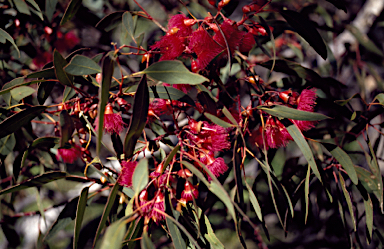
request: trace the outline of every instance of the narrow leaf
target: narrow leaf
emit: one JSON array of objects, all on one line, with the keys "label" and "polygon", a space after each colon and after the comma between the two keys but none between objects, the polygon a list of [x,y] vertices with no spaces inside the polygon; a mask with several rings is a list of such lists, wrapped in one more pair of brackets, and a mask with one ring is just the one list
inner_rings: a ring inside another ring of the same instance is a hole
[{"label": "narrow leaf", "polygon": [[257,216],[260,221],[263,221],[263,217],[261,212],[261,208],[257,199],[252,189],[245,180],[245,184],[247,188],[249,193],[249,197],[253,207],[255,210]]},{"label": "narrow leaf", "polygon": [[180,145],[179,144],[176,146],[175,147],[167,157],[164,163],[163,170],[165,170],[165,169],[173,159],[174,157],[180,149]]},{"label": "narrow leaf", "polygon": [[151,78],[156,80],[171,84],[184,84],[197,85],[209,80],[201,75],[190,72],[184,65],[182,62],[175,60],[171,61],[161,61],[153,64],[139,74],[146,74]]},{"label": "narrow leaf", "polygon": [[142,236],[142,238],[140,244],[141,248],[144,249],[155,249],[155,247],[153,243],[148,236],[147,232],[144,232]]},{"label": "narrow leaf", "polygon": [[377,99],[378,100],[380,104],[384,106],[384,93],[381,93],[377,95],[376,96],[373,101],[375,101]]},{"label": "narrow leaf", "polygon": [[56,49],[54,52],[53,64],[54,62],[55,72],[56,76],[60,83],[66,86],[73,86],[73,76],[68,75],[63,69],[68,63]]},{"label": "narrow leaf", "polygon": [[102,241],[100,248],[101,249],[118,249],[122,248],[122,243],[126,230],[126,222],[123,220],[118,220],[110,225],[107,229]]},{"label": "narrow leaf", "polygon": [[20,58],[20,52],[15,42],[14,41],[14,40],[7,32],[0,28],[0,38],[7,40],[10,42],[11,42],[11,43],[17,51]]},{"label": "narrow leaf", "polygon": [[327,119],[328,117],[322,114],[318,113],[303,111],[285,106],[281,105],[274,105],[270,106],[259,106],[256,108],[262,110],[271,115],[281,118],[288,118],[293,120],[297,120],[314,121]]},{"label": "narrow leaf", "polygon": [[149,106],[149,94],[146,77],[144,74],[138,86],[135,96],[134,100],[132,118],[131,118],[129,127],[125,137],[124,144],[124,150],[125,158],[128,159],[132,157],[136,143],[142,132],[146,124]]},{"label": "narrow leaf", "polygon": [[67,7],[63,16],[61,20],[60,25],[64,25],[66,22],[70,20],[74,17],[81,6],[82,2],[82,0],[71,0]]},{"label": "narrow leaf", "polygon": [[101,142],[103,134],[104,124],[104,117],[105,107],[108,102],[109,98],[109,91],[111,83],[113,73],[114,69],[114,62],[108,55],[103,59],[102,80],[101,86],[99,89],[99,99],[98,114],[98,118],[97,145],[96,147],[97,155],[99,155],[101,147]]},{"label": "narrow leaf", "polygon": [[56,6],[58,2],[58,0],[46,0],[45,3],[45,12],[47,17],[50,23],[52,20],[53,16],[55,9],[56,11]]},{"label": "narrow leaf", "polygon": [[208,188],[210,184],[209,183],[205,177],[204,177],[203,173],[199,170],[193,165],[190,163],[186,161],[182,161],[181,163],[185,166],[198,178],[199,178]]},{"label": "narrow leaf", "polygon": [[66,177],[66,172],[52,171],[54,172],[49,172],[38,176],[28,180],[27,181],[10,187],[2,190],[0,191],[0,195],[10,193],[32,187],[41,186],[45,184],[56,180],[61,179]]},{"label": "narrow leaf", "polygon": [[96,74],[101,72],[100,66],[90,58],[80,55],[75,55],[66,67],[64,68],[65,72],[66,72],[72,75],[80,76],[85,75]]},{"label": "narrow leaf", "polygon": [[126,12],[124,11],[117,11],[112,13],[111,13],[106,16],[99,21],[96,25],[96,28],[103,30],[107,32],[111,31],[113,29],[119,25],[122,21],[122,15]]},{"label": "narrow leaf", "polygon": [[145,188],[148,183],[149,176],[148,169],[148,159],[144,158],[142,158],[139,162],[134,171],[132,179],[132,185],[136,195],[137,195]]},{"label": "narrow leaf", "polygon": [[0,139],[0,154],[5,156],[12,152],[16,144],[16,141],[14,133],[4,137]]},{"label": "narrow leaf", "polygon": [[109,194],[107,202],[104,208],[104,210],[99,224],[97,230],[93,243],[93,247],[94,247],[99,236],[104,227],[111,210],[116,198],[117,194],[119,190],[120,186],[118,183],[116,183],[111,190],[110,194]]},{"label": "narrow leaf", "polygon": [[157,87],[153,87],[149,88],[150,99],[151,98],[157,98],[164,99],[177,100],[188,104],[192,106],[195,106],[195,102],[193,100],[189,95],[184,93],[184,92],[177,89],[173,87],[161,86],[155,86]]},{"label": "narrow leaf", "polygon": [[238,126],[238,124],[236,120],[227,108],[224,106],[222,110],[223,114],[231,121],[233,125]]},{"label": "narrow leaf", "polygon": [[309,208],[309,190],[310,174],[310,166],[308,166],[308,168],[305,181],[305,205],[306,203],[305,212],[305,224],[306,224],[308,216]]},{"label": "narrow leaf", "polygon": [[225,248],[223,244],[221,242],[217,237],[214,232],[207,216],[205,214],[204,217],[204,222],[207,228],[207,234],[204,235],[204,236],[210,243],[211,248],[216,249],[223,249]]},{"label": "narrow leaf", "polygon": [[19,12],[27,15],[31,15],[31,13],[28,6],[24,0],[13,0],[13,4],[14,3],[16,7]]},{"label": "narrow leaf", "polygon": [[203,114],[214,123],[220,126],[226,128],[230,128],[235,126],[233,125],[228,123],[217,117],[216,116],[206,112]]},{"label": "narrow leaf", "polygon": [[321,176],[316,164],[313,154],[309,146],[300,130],[298,129],[296,125],[291,122],[290,120],[284,119],[280,121],[285,125],[285,126],[292,137],[302,152],[308,163],[311,166],[312,170],[318,179],[322,182]]},{"label": "narrow leaf", "polygon": [[365,213],[366,219],[366,224],[369,235],[369,242],[372,238],[373,222],[373,206],[372,201],[369,195],[367,200],[364,200]]},{"label": "narrow leaf", "polygon": [[358,184],[358,178],[352,161],[348,154],[339,147],[335,145],[327,143],[323,143],[324,147],[329,151],[342,166],[345,170],[353,183],[356,185]]},{"label": "narrow leaf", "polygon": [[345,198],[346,199],[349,211],[352,221],[354,228],[355,233],[356,231],[356,224],[355,215],[354,213],[352,204],[350,196],[346,188],[345,182],[341,174],[339,172],[340,185],[341,183],[343,193]]},{"label": "narrow leaf", "polygon": [[41,20],[44,20],[41,10],[38,4],[33,0],[25,0],[28,2],[36,9],[36,12],[33,12],[38,15]]},{"label": "narrow leaf", "polygon": [[232,202],[228,194],[225,190],[220,184],[221,183],[216,183],[216,181],[214,181],[210,184],[209,189],[209,190],[219,198],[224,204],[227,208],[233,219],[236,220],[235,210]]},{"label": "narrow leaf", "polygon": [[60,130],[61,136],[60,143],[60,147],[64,147],[72,137],[75,127],[71,117],[70,116],[67,110],[62,110],[60,113]]},{"label": "narrow leaf", "polygon": [[76,249],[78,248],[78,243],[81,227],[87,203],[89,187],[84,187],[86,188],[83,188],[79,197],[76,214],[75,225],[74,229],[73,248]]},{"label": "narrow leaf", "polygon": [[45,106],[35,106],[21,111],[7,118],[0,123],[0,138],[2,138],[16,131],[28,123],[37,116],[41,114],[47,107]]},{"label": "narrow leaf", "polygon": [[301,14],[297,12],[290,10],[284,10],[280,12],[280,13],[298,34],[304,38],[314,49],[324,60],[327,58],[327,51],[326,46],[322,38],[318,32],[315,26],[305,17]]},{"label": "narrow leaf", "polygon": [[384,55],[383,53],[367,35],[360,32],[359,29],[351,25],[347,25],[346,28],[347,30],[351,32],[353,36],[357,39],[359,43],[369,51],[376,54],[382,57],[384,57]]}]

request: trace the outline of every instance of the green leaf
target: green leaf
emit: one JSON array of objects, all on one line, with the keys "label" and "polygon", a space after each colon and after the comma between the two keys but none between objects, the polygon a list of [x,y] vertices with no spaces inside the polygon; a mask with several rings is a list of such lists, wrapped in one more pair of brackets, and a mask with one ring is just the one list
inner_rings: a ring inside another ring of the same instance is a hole
[{"label": "green leaf", "polygon": [[82,4],[82,0],[71,0],[61,20],[60,25],[64,25],[66,22],[70,20],[74,17],[81,6]]},{"label": "green leaf", "polygon": [[56,77],[55,73],[54,68],[48,68],[40,71],[31,73],[26,76],[26,78],[46,78],[46,79],[50,78],[54,78]]},{"label": "green leaf", "polygon": [[5,156],[12,152],[16,144],[16,140],[14,134],[10,134],[10,135],[4,137],[0,139],[0,154]]},{"label": "green leaf", "polygon": [[60,113],[60,132],[61,134],[60,147],[64,147],[72,137],[72,135],[75,129],[74,124],[67,110],[62,110]]},{"label": "green leaf", "polygon": [[230,128],[235,126],[233,125],[228,123],[217,117],[216,116],[206,112],[203,114],[214,123],[220,126],[226,128]]},{"label": "green leaf", "polygon": [[32,187],[41,186],[45,184],[56,180],[61,179],[66,177],[66,172],[52,171],[54,172],[49,172],[38,176],[28,180],[24,182],[10,187],[2,190],[0,191],[0,195],[1,195],[18,191]]},{"label": "green leaf", "polygon": [[85,75],[96,74],[101,72],[101,69],[99,65],[91,59],[87,57],[80,55],[75,55],[66,67],[64,68],[65,72],[66,72],[72,75],[80,76]]},{"label": "green leaf", "polygon": [[[14,47],[17,51],[20,58],[20,52],[17,46],[14,41],[14,40],[7,32],[0,28],[0,36],[1,42],[3,43],[6,43],[2,41],[4,41],[4,39],[9,41]],[[20,1],[22,0],[18,0]]]},{"label": "green leaf", "polygon": [[41,114],[47,107],[45,106],[35,106],[21,111],[7,118],[0,123],[0,138],[2,138],[16,131],[28,123],[37,116]]},{"label": "green leaf", "polygon": [[280,13],[298,34],[304,38],[314,49],[324,60],[327,58],[327,51],[326,46],[322,38],[314,25],[313,26],[310,20],[309,20],[301,14],[297,12],[290,10],[282,10]]},{"label": "green leaf", "polygon": [[308,216],[309,206],[309,190],[310,174],[310,168],[308,165],[308,168],[305,181],[305,205],[306,203],[305,212],[305,224],[306,224]]},{"label": "green leaf", "polygon": [[128,159],[132,157],[136,143],[142,132],[146,124],[149,106],[149,94],[146,77],[144,74],[138,86],[135,96],[134,100],[132,117],[130,121],[129,127],[124,140],[124,150],[125,158]]},{"label": "green leaf", "polygon": [[354,213],[352,204],[350,196],[346,188],[345,182],[340,172],[339,171],[339,176],[341,187],[342,185],[342,189],[345,199],[346,199],[349,211],[352,221],[354,228],[355,233],[356,231],[356,224],[355,215]]},{"label": "green leaf", "polygon": [[142,74],[146,74],[151,78],[155,80],[160,81],[171,84],[184,84],[195,85],[200,84],[206,81],[210,81],[208,79],[198,74],[193,73],[188,70],[181,61],[173,60],[171,61],[161,61],[153,64],[147,68],[143,72],[136,73],[137,75]]},{"label": "green leaf", "polygon": [[346,28],[347,30],[351,32],[353,36],[357,39],[359,43],[369,51],[378,55],[382,57],[384,57],[384,55],[382,51],[378,48],[372,40],[371,41],[367,35],[360,32],[359,29],[351,25],[347,25]]},{"label": "green leaf", "polygon": [[36,9],[36,12],[33,12],[38,15],[41,20],[44,20],[41,10],[38,4],[33,0],[25,0],[28,2]]},{"label": "green leaf", "polygon": [[32,88],[27,86],[19,86],[21,87],[14,88],[11,90],[10,91],[12,98],[18,102],[26,97],[30,96],[31,95],[35,92],[35,89]]},{"label": "green leaf", "polygon": [[43,105],[50,95],[55,85],[55,82],[41,82],[38,86],[37,95],[37,99],[39,103],[39,104]]},{"label": "green leaf", "polygon": [[[35,139],[32,143],[24,153],[22,159],[20,167],[24,167],[25,161],[27,159],[29,152],[36,148],[42,148],[46,147],[47,148],[51,148],[55,146],[56,144],[60,143],[60,138],[58,137],[42,137]],[[17,177],[18,173],[17,174],[14,172],[15,173],[15,177]]]},{"label": "green leaf", "polygon": [[335,158],[342,166],[347,173],[353,183],[356,185],[358,184],[358,178],[352,161],[348,154],[339,147],[335,145],[327,143],[322,143],[324,146]]},{"label": "green leaf", "polygon": [[111,224],[107,229],[104,236],[101,244],[100,249],[118,249],[122,248],[122,243],[126,230],[126,223],[125,221],[121,219]]},{"label": "green leaf", "polygon": [[16,7],[19,12],[27,15],[31,15],[31,13],[28,6],[25,2],[24,0],[13,0],[14,3]]},{"label": "green leaf", "polygon": [[209,242],[212,249],[223,249],[225,248],[223,244],[221,242],[216,236],[214,232],[207,216],[203,214],[204,216],[204,222],[207,228],[207,234],[204,235],[204,236]]},{"label": "green leaf", "polygon": [[384,106],[384,93],[381,93],[377,95],[376,96],[373,101],[373,102],[377,99],[378,100],[380,104]]},{"label": "green leaf", "polygon": [[236,216],[234,207],[232,202],[228,194],[225,190],[221,185],[222,184],[215,182],[217,181],[212,181],[209,187],[209,190],[219,198],[225,205],[228,209],[229,212],[234,220],[236,220]]},{"label": "green leaf", "polygon": [[370,197],[368,194],[368,199],[366,200],[364,200],[365,213],[366,219],[366,224],[369,235],[369,242],[372,238],[373,222],[373,205]]},{"label": "green leaf", "polygon": [[67,74],[63,69],[68,63],[61,55],[56,49],[54,52],[53,58],[53,62],[55,70],[55,74],[60,83],[64,85],[65,86],[73,86],[73,76]]},{"label": "green leaf", "polygon": [[73,248],[76,249],[77,249],[78,245],[79,236],[80,234],[81,226],[83,219],[87,203],[89,187],[84,187],[86,188],[83,188],[79,197],[76,214],[75,225],[74,229]]},{"label": "green leaf", "polygon": [[96,25],[96,28],[103,30],[107,32],[111,31],[113,29],[121,23],[123,14],[126,12],[124,11],[118,11],[111,13],[106,16],[99,21]]},{"label": "green leaf", "polygon": [[259,106],[256,108],[262,110],[271,115],[281,118],[288,118],[293,120],[297,120],[314,121],[327,119],[328,117],[322,114],[318,113],[303,111],[285,106],[281,105],[274,105],[270,106]]},{"label": "green leaf", "polygon": [[142,238],[140,244],[140,245],[142,249],[155,249],[155,247],[153,243],[148,236],[147,232],[145,232],[142,234]]},{"label": "green leaf", "polygon": [[376,197],[378,197],[379,200],[380,198],[380,186],[379,181],[376,176],[367,170],[361,167],[354,165],[358,178],[368,193],[375,193]]},{"label": "green leaf", "polygon": [[312,169],[312,170],[318,179],[322,182],[321,176],[316,164],[313,154],[309,146],[300,130],[297,127],[297,126],[287,119],[280,120],[284,125],[302,152],[308,163]]},{"label": "green leaf", "polygon": [[111,190],[110,194],[109,194],[107,202],[104,208],[104,210],[99,224],[97,230],[93,243],[93,247],[94,247],[99,236],[104,227],[109,215],[113,205],[114,205],[115,200],[120,187],[121,186],[117,183],[115,183],[115,184]]},{"label": "green leaf", "polygon": [[58,2],[58,0],[46,0],[45,3],[45,12],[47,17],[50,23],[52,21],[53,15],[56,9],[56,6]]},{"label": "green leaf", "polygon": [[184,93],[184,92],[177,89],[173,87],[161,86],[150,87],[149,90],[150,98],[155,98],[166,99],[177,100],[188,104],[192,106],[195,106],[195,102],[193,100],[189,95]]},{"label": "green leaf", "polygon": [[383,206],[384,199],[383,196],[383,184],[382,177],[379,165],[378,164],[375,152],[373,148],[368,134],[367,133],[367,137],[368,145],[369,149],[372,156],[372,161],[370,162],[367,156],[367,160],[368,164],[372,172],[376,177],[378,180],[378,186],[379,190],[377,194],[375,193],[376,194],[379,201],[380,208],[382,213],[384,213]]},{"label": "green leaf", "polygon": [[173,159],[174,157],[180,149],[180,145],[178,144],[179,145],[175,146],[171,152],[171,154],[170,152],[166,159],[163,166],[163,172],[165,169]]},{"label": "green leaf", "polygon": [[336,7],[339,9],[343,10],[346,14],[347,13],[347,9],[346,4],[344,0],[325,0],[331,3]]},{"label": "green leaf", "polygon": [[236,120],[227,108],[227,107],[224,106],[222,110],[223,114],[231,121],[233,125],[238,126],[238,124]]},{"label": "green leaf", "polygon": [[260,221],[263,221],[263,217],[261,212],[261,208],[257,199],[252,189],[245,180],[245,184],[247,188],[249,193],[249,197],[253,207],[255,210],[257,216]]},{"label": "green leaf", "polygon": [[[173,242],[173,244],[175,248],[186,249],[186,244],[177,226],[172,220],[172,219],[167,216],[166,217],[166,223]],[[164,200],[165,204],[165,210],[168,215],[173,217],[176,221],[180,213],[174,211],[174,210],[171,203],[171,199],[169,193],[167,193]]]},{"label": "green leaf", "polygon": [[123,44],[128,45],[133,41],[131,40],[135,40],[134,35],[135,24],[131,14],[129,11],[127,11],[123,14],[122,19],[122,23],[121,42]]},{"label": "green leaf", "polygon": [[137,195],[147,186],[149,177],[148,168],[148,159],[144,158],[142,158],[139,162],[134,171],[132,179],[132,185],[136,195]]},{"label": "green leaf", "polygon": [[102,81],[101,86],[99,89],[99,95],[98,118],[97,145],[96,147],[97,155],[99,155],[101,147],[101,142],[103,134],[104,124],[104,117],[105,107],[108,102],[109,98],[109,91],[113,74],[114,68],[114,60],[113,60],[107,55],[104,59],[102,65],[103,65],[102,72]]}]

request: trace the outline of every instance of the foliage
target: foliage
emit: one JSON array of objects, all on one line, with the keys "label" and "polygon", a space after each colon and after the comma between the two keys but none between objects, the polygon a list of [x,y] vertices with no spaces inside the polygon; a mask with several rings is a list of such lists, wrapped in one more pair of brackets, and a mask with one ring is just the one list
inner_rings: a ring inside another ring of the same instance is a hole
[{"label": "foliage", "polygon": [[[1,106],[0,129],[1,223],[3,244],[9,248],[27,247],[30,232],[22,228],[30,218],[37,218],[35,244],[37,248],[270,248],[374,248],[383,246],[383,185],[381,171],[383,143],[383,51],[374,36],[372,40],[349,22],[337,18],[341,12],[351,11],[343,1],[311,1],[304,5],[301,1],[254,1],[250,3],[236,0],[208,1],[91,1],[8,1],[1,2],[0,27]],[[331,48],[332,38],[347,30],[355,37],[355,44],[346,45],[345,53],[337,56]],[[370,30],[381,28],[377,20]],[[59,213],[53,218],[51,210]]]}]

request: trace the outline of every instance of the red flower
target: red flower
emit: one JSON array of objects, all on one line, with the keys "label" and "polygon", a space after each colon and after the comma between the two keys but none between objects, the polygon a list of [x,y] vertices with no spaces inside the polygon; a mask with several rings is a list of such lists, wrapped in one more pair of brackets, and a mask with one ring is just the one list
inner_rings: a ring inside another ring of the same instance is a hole
[{"label": "red flower", "polygon": [[151,218],[157,223],[160,221],[165,219],[165,216],[156,210],[159,210],[163,212],[165,211],[164,202],[164,196],[162,192],[158,192],[157,196],[155,197],[155,201],[152,207],[152,210],[150,214]]},{"label": "red flower", "polygon": [[174,28],[177,28],[178,30],[176,34],[179,37],[186,37],[192,34],[192,30],[191,26],[187,26],[184,21],[189,19],[183,14],[177,14],[179,15],[175,15],[169,20],[168,27],[168,31],[169,31]]},{"label": "red flower", "polygon": [[219,44],[214,41],[212,37],[208,34],[206,30],[200,27],[199,29],[193,32],[191,37],[190,40],[189,47],[193,53],[194,52],[197,56],[197,68],[200,69],[204,69],[211,61],[214,58],[221,52],[225,49],[225,47],[221,47]]},{"label": "red flower", "polygon": [[[111,104],[107,104],[104,115],[104,130],[105,132],[110,134],[115,133],[119,134],[124,128],[127,124],[123,122],[121,115],[113,112],[113,109]],[[98,128],[98,117],[95,121],[96,127],[97,130]]]},{"label": "red flower", "polygon": [[[267,150],[270,148],[276,148],[287,145],[287,143],[293,140],[291,136],[283,124],[278,120],[274,117],[271,116],[267,119],[264,130],[260,127],[257,132],[253,134],[255,136],[254,141],[259,147],[263,149],[264,147],[264,140],[266,143],[265,145]],[[263,137],[262,133],[264,133],[264,139],[263,141]]]},{"label": "red flower", "polygon": [[233,25],[231,20],[227,19],[220,26],[222,32],[223,32],[225,36],[224,40],[224,37],[220,31],[221,30],[218,30],[213,38],[216,41],[224,48],[228,48],[227,47],[225,40],[227,41],[228,45],[229,48],[232,55],[239,45],[240,42],[242,38],[241,32],[238,30],[237,26]]},{"label": "red flower", "polygon": [[118,183],[123,186],[129,187],[132,186],[132,179],[134,171],[138,163],[139,162],[132,162],[122,161],[121,166],[122,164],[122,170],[121,170],[119,179]]},{"label": "red flower", "polygon": [[57,153],[56,157],[59,161],[60,157],[61,159],[64,163],[68,163],[73,164],[77,159],[81,157],[81,149],[79,146],[75,145],[74,145],[70,148],[59,148]]},{"label": "red flower", "polygon": [[52,53],[46,51],[42,53],[38,53],[38,55],[32,59],[32,62],[36,69],[40,69],[49,62],[52,61],[53,58]]},{"label": "red flower", "polygon": [[170,104],[168,100],[156,98],[150,103],[149,108],[149,112],[150,116],[152,112],[154,114],[157,116],[164,115],[168,115],[172,114],[172,109]]},{"label": "red flower", "polygon": [[[207,165],[208,170],[210,170],[214,176],[218,177],[222,174],[223,174],[228,170],[228,166],[225,164],[224,159],[220,157],[215,159],[212,152],[209,152],[207,155],[201,158],[201,162]],[[212,179],[208,174],[208,180],[211,181]]]},{"label": "red flower", "polygon": [[[316,101],[316,89],[304,89],[300,95],[297,100],[297,109],[300,110],[304,111],[313,112],[314,110],[314,105],[316,104],[315,99]],[[314,127],[316,123],[315,121],[290,120],[293,122],[297,125],[300,130],[305,131],[306,131]]]},{"label": "red flower", "polygon": [[242,33],[242,37],[241,41],[239,45],[239,51],[243,53],[247,53],[252,49],[256,42],[254,38],[253,34],[249,33],[243,31]]},{"label": "red flower", "polygon": [[184,187],[184,189],[181,194],[181,198],[185,199],[186,201],[187,202],[197,198],[198,196],[198,190],[188,181],[186,181]]},{"label": "red flower", "polygon": [[[192,88],[192,86],[187,84],[172,84],[172,87],[184,92],[185,93],[187,94]],[[163,83],[163,86],[171,86],[171,85],[167,83]]]},{"label": "red flower", "polygon": [[75,32],[74,30],[67,32],[63,37],[63,34],[59,31],[57,34],[58,39],[56,40],[55,45],[54,43],[56,49],[60,52],[63,52],[71,49],[75,47],[80,41]]}]

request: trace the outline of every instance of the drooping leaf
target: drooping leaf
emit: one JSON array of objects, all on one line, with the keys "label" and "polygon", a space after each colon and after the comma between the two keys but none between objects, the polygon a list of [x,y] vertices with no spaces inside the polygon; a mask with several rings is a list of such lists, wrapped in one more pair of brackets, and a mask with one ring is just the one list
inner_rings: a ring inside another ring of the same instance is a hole
[{"label": "drooping leaf", "polygon": [[189,95],[184,93],[184,92],[177,89],[173,87],[161,86],[155,86],[157,87],[153,87],[149,88],[150,99],[151,98],[156,98],[165,99],[178,100],[178,101],[186,103],[192,106],[195,106],[195,102],[193,100]]},{"label": "drooping leaf", "polygon": [[16,140],[14,134],[10,134],[10,135],[4,137],[0,139],[0,154],[3,155],[7,155],[12,152],[16,144]]},{"label": "drooping leaf", "polygon": [[118,249],[122,248],[122,243],[126,230],[126,223],[125,221],[121,219],[111,224],[107,229],[104,236],[101,244],[100,249]]},{"label": "drooping leaf", "polygon": [[50,23],[52,20],[53,16],[55,9],[56,11],[56,6],[58,2],[58,0],[46,0],[45,3],[45,13]]},{"label": "drooping leaf", "polygon": [[66,22],[70,20],[74,17],[81,6],[82,2],[82,0],[71,0],[67,7],[63,16],[61,20],[60,25],[64,25]]},{"label": "drooping leaf", "polygon": [[66,172],[52,171],[54,172],[49,172],[38,176],[28,180],[24,182],[10,187],[2,190],[0,191],[0,195],[10,193],[32,187],[41,186],[45,184],[56,180],[61,179],[66,177]]},{"label": "drooping leaf", "polygon": [[139,162],[134,171],[132,179],[132,185],[136,195],[137,195],[145,188],[148,183],[149,176],[148,169],[148,159],[144,158],[142,158]]},{"label": "drooping leaf", "polygon": [[263,221],[263,217],[261,212],[261,208],[257,199],[252,189],[245,180],[245,184],[247,188],[249,193],[249,197],[253,207],[259,220],[262,221]]},{"label": "drooping leaf", "polygon": [[361,167],[354,165],[358,178],[368,193],[374,193],[379,200],[380,198],[380,186],[379,181],[376,176],[367,170]]},{"label": "drooping leaf", "polygon": [[63,69],[68,63],[56,49],[54,52],[53,61],[55,69],[55,72],[56,76],[60,83],[66,86],[72,86],[73,84],[73,76],[67,74]]},{"label": "drooping leaf", "polygon": [[164,171],[165,169],[173,159],[174,157],[180,149],[180,145],[178,144],[169,154],[164,162],[163,169]]},{"label": "drooping leaf", "polygon": [[205,112],[204,115],[210,120],[214,123],[220,126],[226,128],[230,128],[235,126],[231,124],[230,124],[223,120],[219,118],[214,115]]},{"label": "drooping leaf", "polygon": [[99,224],[97,229],[95,237],[93,243],[93,247],[94,247],[99,236],[104,227],[110,213],[120,187],[121,186],[117,183],[115,183],[109,194],[107,202],[104,208],[104,210]]},{"label": "drooping leaf", "polygon": [[378,55],[382,57],[384,57],[383,51],[378,48],[372,40],[371,41],[367,35],[360,32],[359,29],[351,25],[347,25],[346,28],[347,30],[351,32],[353,36],[357,39],[359,43],[369,51]]},{"label": "drooping leaf", "polygon": [[323,114],[305,111],[300,110],[281,105],[274,105],[270,106],[259,106],[256,108],[262,110],[271,115],[281,118],[288,118],[294,120],[299,120],[312,121],[323,120],[329,118]]},{"label": "drooping leaf", "polygon": [[69,63],[64,69],[66,73],[68,73],[72,75],[80,76],[85,75],[96,74],[101,72],[101,69],[99,65],[91,59],[85,56],[79,55],[75,55]]},{"label": "drooping leaf", "polygon": [[43,105],[50,95],[55,85],[55,82],[41,82],[38,86],[37,95],[37,99],[40,105]]},{"label": "drooping leaf", "polygon": [[26,76],[26,78],[44,78],[48,79],[57,77],[56,76],[55,73],[54,68],[48,68],[40,71],[31,73]]},{"label": "drooping leaf", "polygon": [[87,202],[89,187],[84,187],[86,188],[83,188],[80,194],[77,206],[76,217],[75,222],[74,233],[73,244],[73,248],[76,249],[78,248],[78,244],[81,227],[87,203]]},{"label": "drooping leaf", "polygon": [[37,10],[33,12],[38,15],[41,20],[44,20],[41,10],[38,4],[33,0],[25,0],[29,3]]},{"label": "drooping leaf", "polygon": [[222,249],[226,248],[224,246],[219,239],[218,239],[213,230],[209,220],[207,216],[204,214],[203,213],[204,217],[204,222],[207,228],[207,234],[204,235],[205,238],[209,241],[211,248],[216,249]]},{"label": "drooping leaf", "polygon": [[209,80],[201,75],[190,72],[184,65],[182,62],[175,60],[171,61],[161,61],[153,64],[147,68],[143,72],[136,73],[137,75],[142,74],[146,74],[151,78],[155,80],[160,81],[171,84],[182,84],[197,85]]},{"label": "drooping leaf", "polygon": [[2,138],[16,131],[28,123],[37,116],[41,114],[47,107],[45,106],[35,106],[21,111],[7,118],[0,123],[0,138]]},{"label": "drooping leaf", "polygon": [[128,45],[134,40],[135,40],[134,36],[134,32],[135,26],[134,20],[130,12],[128,11],[127,11],[123,14],[122,19],[122,25],[121,40],[122,44]]},{"label": "drooping leaf", "polygon": [[290,10],[282,10],[280,13],[298,34],[304,38],[314,49],[324,60],[327,58],[327,51],[326,46],[322,38],[316,29],[316,27],[312,24],[310,20],[309,20],[301,14],[297,12]]},{"label": "drooping leaf", "polygon": [[204,176],[202,172],[195,167],[195,166],[190,163],[186,161],[182,161],[181,163],[185,166],[199,179],[208,187],[209,186],[209,182],[207,180]]},{"label": "drooping leaf", "polygon": [[27,97],[33,94],[36,90],[30,87],[26,86],[19,86],[21,87],[14,88],[11,90],[10,91],[12,98],[18,102],[26,97]]},{"label": "drooping leaf", "polygon": [[373,222],[373,206],[372,201],[369,195],[366,196],[368,196],[367,200],[364,200],[365,213],[366,219],[366,224],[368,232],[368,236],[369,242],[372,238]]},{"label": "drooping leaf", "polygon": [[71,138],[75,128],[72,119],[68,113],[68,111],[66,110],[62,110],[60,113],[60,131],[61,135],[60,146],[63,147],[66,145]]},{"label": "drooping leaf", "polygon": [[309,208],[309,190],[310,174],[310,166],[308,166],[307,174],[306,174],[304,190],[305,190],[305,206],[306,204],[305,211],[305,224],[306,224],[308,216]]},{"label": "drooping leaf", "polygon": [[282,119],[281,121],[284,125],[289,133],[292,137],[302,152],[312,170],[318,179],[322,182],[321,176],[316,164],[313,154],[311,150],[302,133],[295,124],[293,124],[290,120],[286,119]]},{"label": "drooping leaf", "polygon": [[96,24],[96,28],[100,29],[101,30],[105,30],[107,33],[116,27],[121,23],[123,14],[126,12],[124,11],[117,11],[109,14],[103,18]]},{"label": "drooping leaf", "polygon": [[356,221],[352,203],[351,198],[346,188],[345,182],[340,172],[339,171],[339,176],[340,182],[344,196],[347,202],[347,204],[352,221],[354,227],[354,231],[356,231]]},{"label": "drooping leaf", "polygon": [[14,3],[16,7],[19,12],[27,15],[31,15],[31,13],[28,6],[25,1],[21,0],[13,0],[13,4]]},{"label": "drooping leaf", "polygon": [[136,143],[142,132],[146,124],[149,106],[149,94],[146,77],[144,74],[138,86],[135,96],[134,100],[132,117],[130,121],[129,127],[125,137],[124,144],[124,149],[125,159],[129,159],[133,154]]},{"label": "drooping leaf", "polygon": [[96,147],[97,155],[99,155],[101,147],[101,142],[103,134],[104,126],[104,115],[106,104],[108,103],[109,97],[109,91],[113,74],[114,68],[114,60],[112,60],[108,55],[104,58],[103,62],[102,75],[102,81],[101,86],[99,89],[99,95],[98,116],[97,145]]},{"label": "drooping leaf", "polygon": [[356,185],[358,184],[358,178],[352,161],[348,154],[339,147],[335,145],[327,143],[323,143],[324,147],[329,151],[342,166],[347,173],[353,183]]},{"label": "drooping leaf", "polygon": [[233,125],[238,126],[238,124],[236,120],[233,116],[231,112],[227,109],[228,108],[224,106],[222,110],[223,114],[231,121]]},{"label": "drooping leaf", "polygon": [[228,194],[225,190],[221,185],[222,184],[215,182],[217,181],[212,181],[209,187],[209,190],[219,198],[224,204],[228,209],[228,211],[231,215],[235,222],[236,219],[235,210],[232,202]]},{"label": "drooping leaf", "polygon": [[[55,146],[56,144],[60,143],[60,138],[58,137],[41,137],[36,139],[35,139],[24,153],[22,159],[20,166],[21,168],[24,167],[25,161],[26,160],[29,153],[30,152],[36,148],[42,148],[46,147],[47,148],[51,148]],[[15,175],[17,178],[18,173],[16,173]]]},{"label": "drooping leaf", "polygon": [[[180,231],[176,225],[170,218],[166,217],[166,223],[169,231],[175,248],[186,249],[186,244],[182,236]],[[174,211],[173,207],[172,206],[171,200],[169,192],[167,192],[165,196],[164,203],[165,201],[165,210],[167,214],[171,216],[176,220],[178,219],[179,213]]]},{"label": "drooping leaf", "polygon": [[376,177],[378,181],[378,185],[379,189],[377,197],[379,201],[381,212],[384,213],[384,207],[383,186],[383,182],[381,172],[377,159],[376,155],[371,143],[369,135],[367,133],[367,139],[368,145],[372,158],[371,163],[366,155],[367,162],[372,172]]}]

